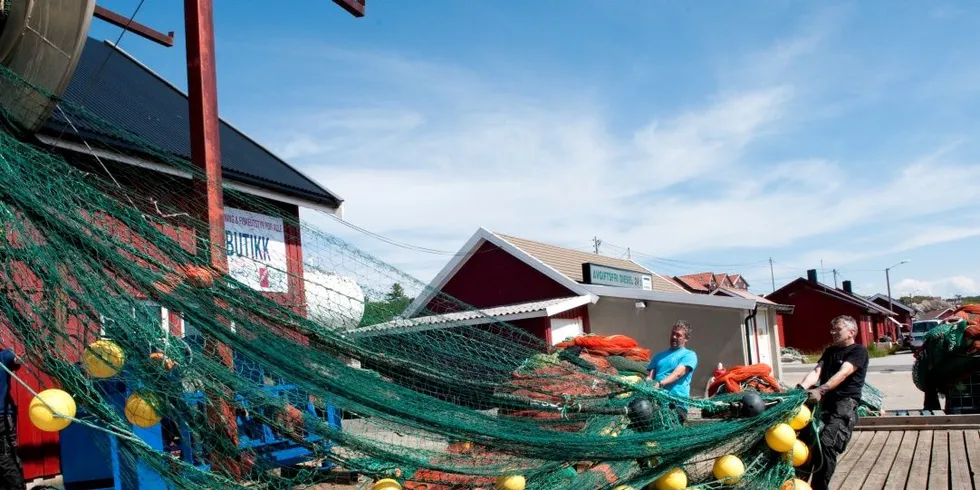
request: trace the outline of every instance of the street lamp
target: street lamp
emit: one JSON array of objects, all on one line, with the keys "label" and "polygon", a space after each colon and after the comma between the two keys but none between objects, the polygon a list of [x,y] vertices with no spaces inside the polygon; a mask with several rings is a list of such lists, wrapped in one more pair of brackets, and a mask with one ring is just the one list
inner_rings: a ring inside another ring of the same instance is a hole
[{"label": "street lamp", "polygon": [[911,260],[906,259],[885,269],[886,277],[886,282],[888,298],[890,312],[894,313],[893,303],[890,291],[890,282],[889,271],[894,268],[903,264],[909,263]]}]

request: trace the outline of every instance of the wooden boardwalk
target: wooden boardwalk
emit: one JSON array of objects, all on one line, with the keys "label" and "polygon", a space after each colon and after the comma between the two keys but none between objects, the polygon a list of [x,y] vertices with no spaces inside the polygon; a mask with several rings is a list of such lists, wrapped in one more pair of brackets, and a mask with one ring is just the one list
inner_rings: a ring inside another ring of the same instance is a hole
[{"label": "wooden boardwalk", "polygon": [[832,489],[849,490],[887,489],[892,490],[980,490],[980,475],[974,475],[975,471],[980,472],[980,429],[947,429],[939,425],[933,430],[901,430],[891,427],[878,430],[872,426],[855,432],[845,452],[839,460],[832,485]]}]

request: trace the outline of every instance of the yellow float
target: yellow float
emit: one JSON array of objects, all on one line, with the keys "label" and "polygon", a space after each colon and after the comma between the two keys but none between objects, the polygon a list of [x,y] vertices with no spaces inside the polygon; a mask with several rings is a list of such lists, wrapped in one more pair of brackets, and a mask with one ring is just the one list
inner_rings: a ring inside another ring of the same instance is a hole
[{"label": "yellow float", "polygon": [[673,468],[654,482],[654,486],[656,490],[681,490],[687,487],[688,479],[686,474],[681,468]]},{"label": "yellow float", "polygon": [[121,370],[125,362],[125,354],[120,346],[111,340],[103,339],[90,344],[83,353],[82,364],[85,370],[92,376],[98,378],[106,378],[114,376]]},{"label": "yellow float", "polygon": [[789,424],[793,429],[798,431],[803,429],[810,423],[812,414],[809,408],[805,405],[801,405],[789,422]]},{"label": "yellow float", "polygon": [[732,485],[738,483],[745,471],[744,463],[737,456],[731,455],[725,455],[715,460],[712,472],[716,479],[727,485]]},{"label": "yellow float", "polygon": [[526,485],[525,477],[521,475],[507,475],[505,476],[501,476],[497,478],[494,485],[497,490],[524,490]]},{"label": "yellow float", "polygon": [[812,490],[809,484],[802,480],[794,478],[795,479],[787,480],[780,488],[780,490]]},{"label": "yellow float", "polygon": [[160,422],[161,418],[157,412],[152,402],[155,401],[151,395],[133,393],[127,400],[125,406],[125,416],[129,422],[138,427],[144,428],[148,428]]},{"label": "yellow float", "polygon": [[785,453],[786,460],[791,462],[794,467],[798,467],[806,463],[809,459],[809,448],[805,443],[797,439],[794,443],[793,449],[789,452]]},{"label": "yellow float", "polygon": [[372,486],[372,490],[402,490],[401,484],[395,480],[390,478],[386,478],[378,481]]},{"label": "yellow float", "polygon": [[51,432],[57,432],[67,427],[72,421],[67,417],[74,418],[76,414],[76,404],[72,397],[67,392],[57,389],[47,389],[37,394],[29,404],[29,417],[33,425],[42,431]]},{"label": "yellow float", "polygon": [[765,439],[768,446],[775,451],[781,453],[785,453],[793,449],[794,442],[796,441],[796,434],[790,425],[784,423],[780,423],[768,430],[765,435]]}]

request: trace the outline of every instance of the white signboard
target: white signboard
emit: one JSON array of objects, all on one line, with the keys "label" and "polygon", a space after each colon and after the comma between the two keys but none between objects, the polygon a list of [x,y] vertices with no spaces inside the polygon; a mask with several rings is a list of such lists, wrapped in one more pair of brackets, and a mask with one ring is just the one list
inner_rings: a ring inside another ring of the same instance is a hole
[{"label": "white signboard", "polygon": [[627,270],[609,267],[591,263],[587,263],[583,265],[583,274],[587,283],[591,284],[652,290],[652,277],[649,275]]},{"label": "white signboard", "polygon": [[234,208],[226,207],[224,211],[228,266],[230,275],[255,290],[266,292],[288,292],[288,283],[286,271],[286,250],[283,220],[279,218]]}]

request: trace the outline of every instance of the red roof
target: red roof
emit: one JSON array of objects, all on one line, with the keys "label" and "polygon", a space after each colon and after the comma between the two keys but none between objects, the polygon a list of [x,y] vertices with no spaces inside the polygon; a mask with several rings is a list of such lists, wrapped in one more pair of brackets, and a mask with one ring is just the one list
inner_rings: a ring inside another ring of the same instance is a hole
[{"label": "red roof", "polygon": [[766,296],[768,298],[779,303],[788,304],[794,304],[783,297],[787,293],[795,289],[802,287],[809,287],[836,299],[852,304],[865,309],[874,314],[878,314],[888,316],[895,316],[895,314],[887,309],[873,302],[854,294],[850,294],[842,290],[831,287],[818,282],[811,281],[805,278],[798,278]]}]

